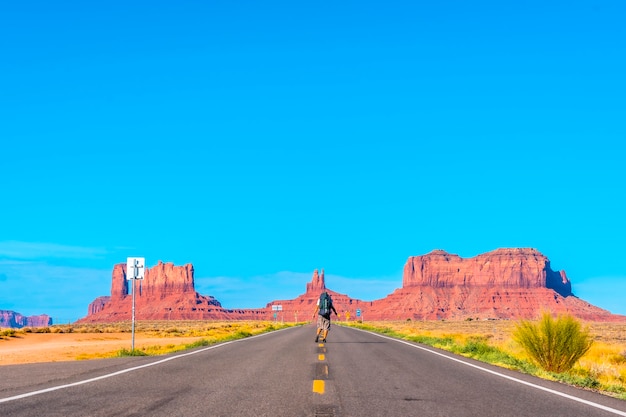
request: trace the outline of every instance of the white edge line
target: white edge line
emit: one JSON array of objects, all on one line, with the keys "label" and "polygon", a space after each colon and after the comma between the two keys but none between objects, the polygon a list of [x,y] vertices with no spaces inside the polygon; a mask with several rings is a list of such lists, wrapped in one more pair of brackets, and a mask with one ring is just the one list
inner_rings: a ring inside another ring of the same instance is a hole
[{"label": "white edge line", "polygon": [[0,403],[8,402],[62,389],[89,383],[145,368],[161,364],[165,362],[196,354],[224,346],[234,343],[252,339],[268,335],[277,331],[286,330],[290,328],[286,328],[260,334],[240,339],[228,341],[200,349],[170,357],[146,364],[122,370],[92,378],[68,384],[56,386],[13,396],[12,397],[0,398]]},{"label": "white edge line", "polygon": [[626,412],[615,409],[596,403],[567,394],[513,377],[470,363],[465,361],[424,347],[404,340],[398,339],[357,328],[353,328],[353,329],[365,332],[386,339],[407,345],[448,359],[486,372],[515,382],[556,395],[594,407],[621,416],[626,416]]}]

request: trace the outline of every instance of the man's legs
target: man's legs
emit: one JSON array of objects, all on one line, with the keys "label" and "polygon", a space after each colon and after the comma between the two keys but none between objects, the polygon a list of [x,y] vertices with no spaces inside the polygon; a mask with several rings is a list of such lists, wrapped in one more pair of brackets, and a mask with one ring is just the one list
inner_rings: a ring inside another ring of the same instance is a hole
[{"label": "man's legs", "polygon": [[330,328],[330,320],[329,318],[325,318],[321,316],[320,316],[322,319],[322,326],[320,326],[322,331],[322,342],[326,342],[326,338]]},{"label": "man's legs", "polygon": [[317,330],[315,340],[316,344],[318,342],[321,331],[322,333],[323,322],[322,318],[323,319],[321,315],[318,315],[317,328]]}]

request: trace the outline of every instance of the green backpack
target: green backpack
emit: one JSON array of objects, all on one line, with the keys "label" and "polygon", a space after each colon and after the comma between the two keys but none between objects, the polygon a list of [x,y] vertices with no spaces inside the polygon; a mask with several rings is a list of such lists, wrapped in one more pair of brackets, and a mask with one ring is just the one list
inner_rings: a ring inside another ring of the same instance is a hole
[{"label": "green backpack", "polygon": [[330,316],[330,311],[332,303],[332,300],[330,296],[327,292],[325,292],[320,295],[319,306],[319,314],[323,316]]}]

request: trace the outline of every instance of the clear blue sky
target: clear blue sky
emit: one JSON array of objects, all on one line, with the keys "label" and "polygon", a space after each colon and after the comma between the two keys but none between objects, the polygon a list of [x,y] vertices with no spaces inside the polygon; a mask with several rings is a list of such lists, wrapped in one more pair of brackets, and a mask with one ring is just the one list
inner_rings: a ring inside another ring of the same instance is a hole
[{"label": "clear blue sky", "polygon": [[382,298],[401,286],[402,268],[408,257],[440,249],[466,257],[504,247],[534,247],[547,256],[555,270],[565,269],[577,296],[612,312],[625,314],[626,266],[626,170],[626,3],[622,1],[449,1],[345,1],[341,2],[133,1],[2,2],[0,10],[0,307],[27,315],[47,313],[60,323],[86,316],[89,301],[110,293],[112,266],[131,256],[144,256],[151,267],[159,261],[194,264],[197,290],[220,300],[225,307],[262,307],[269,301],[302,295],[314,269],[325,269],[329,288],[367,301]]}]

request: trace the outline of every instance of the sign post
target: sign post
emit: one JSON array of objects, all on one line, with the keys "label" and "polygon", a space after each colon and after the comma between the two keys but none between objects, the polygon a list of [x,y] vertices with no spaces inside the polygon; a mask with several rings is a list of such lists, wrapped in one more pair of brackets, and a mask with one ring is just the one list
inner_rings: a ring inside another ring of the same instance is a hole
[{"label": "sign post", "polygon": [[135,338],[135,296],[136,288],[135,281],[139,279],[143,279],[145,272],[145,258],[131,257],[127,257],[127,267],[126,276],[127,280],[132,280],[132,320],[131,329],[132,337],[131,348],[131,352],[134,352]]},{"label": "sign post", "polygon": [[272,309],[274,312],[274,317],[275,321],[277,321],[277,317],[278,313],[276,312],[281,311],[282,313],[282,305],[272,305]]}]

